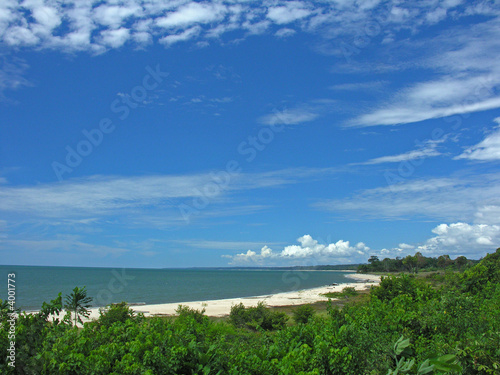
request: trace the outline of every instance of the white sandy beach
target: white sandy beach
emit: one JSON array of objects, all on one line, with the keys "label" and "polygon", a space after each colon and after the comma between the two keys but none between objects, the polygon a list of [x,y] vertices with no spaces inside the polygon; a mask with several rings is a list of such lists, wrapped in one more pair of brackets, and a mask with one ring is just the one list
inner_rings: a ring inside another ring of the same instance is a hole
[{"label": "white sandy beach", "polygon": [[[143,313],[146,316],[158,316],[175,315],[175,312],[179,305],[187,306],[199,310],[205,309],[205,315],[215,317],[221,317],[229,315],[232,306],[241,303],[246,307],[255,306],[262,300],[268,307],[281,306],[300,305],[322,301],[326,301],[329,299],[321,294],[332,292],[339,292],[346,287],[353,287],[357,290],[363,290],[378,284],[380,280],[380,276],[367,274],[350,274],[345,276],[358,281],[356,282],[339,284],[335,286],[324,286],[311,289],[299,290],[261,296],[203,301],[143,305],[139,306],[130,306],[134,311]],[[99,316],[99,308],[92,308],[89,319],[97,319]]]}]

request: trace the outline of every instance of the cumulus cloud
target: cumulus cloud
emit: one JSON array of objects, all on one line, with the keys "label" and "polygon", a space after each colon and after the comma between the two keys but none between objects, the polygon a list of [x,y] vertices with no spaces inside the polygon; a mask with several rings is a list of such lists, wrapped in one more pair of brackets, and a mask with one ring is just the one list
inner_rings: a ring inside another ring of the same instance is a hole
[{"label": "cumulus cloud", "polygon": [[496,225],[478,224],[473,225],[461,222],[449,224],[440,224],[431,231],[437,235],[429,239],[422,245],[418,246],[416,251],[420,251],[424,254],[438,255],[445,254],[465,255],[471,257],[477,258],[478,254],[482,255],[487,251],[491,252],[500,246],[500,226]]},{"label": "cumulus cloud", "polygon": [[102,40],[103,44],[104,44],[113,48],[117,48],[122,46],[129,38],[129,30],[125,28],[122,28],[114,30],[106,30],[101,33]]},{"label": "cumulus cloud", "polygon": [[258,263],[262,263],[266,261],[297,261],[297,260],[309,262],[309,264],[326,261],[333,262],[351,262],[353,258],[358,258],[367,254],[365,253],[371,249],[361,242],[351,246],[349,241],[340,240],[334,243],[326,244],[320,243],[309,235],[305,235],[297,239],[300,245],[291,245],[284,247],[280,252],[274,252],[270,247],[266,246],[262,247],[259,253],[251,250],[232,256],[225,256],[231,258],[233,264]]},{"label": "cumulus cloud", "polygon": [[[485,139],[476,145],[468,148],[460,155],[454,158],[457,159],[465,159],[477,161],[496,161],[500,160],[500,127],[496,127],[492,133],[488,135]],[[500,117],[495,119],[495,122],[500,124]]]}]

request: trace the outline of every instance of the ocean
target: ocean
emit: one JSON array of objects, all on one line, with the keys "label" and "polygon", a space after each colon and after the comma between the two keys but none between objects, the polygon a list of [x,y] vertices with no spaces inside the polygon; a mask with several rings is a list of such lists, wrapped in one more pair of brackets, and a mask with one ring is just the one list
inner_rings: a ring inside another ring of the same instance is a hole
[{"label": "ocean", "polygon": [[98,307],[123,301],[130,303],[143,303],[150,304],[184,302],[243,297],[258,296],[317,287],[335,283],[353,282],[344,276],[353,272],[333,271],[257,270],[191,269],[157,269],[62,267],[16,266],[0,266],[0,299],[7,299],[8,288],[7,283],[8,274],[15,273],[16,307],[26,310],[39,310],[42,304],[56,298],[60,291],[64,297],[76,286],[81,287],[86,286],[89,296],[93,298],[93,306]]}]

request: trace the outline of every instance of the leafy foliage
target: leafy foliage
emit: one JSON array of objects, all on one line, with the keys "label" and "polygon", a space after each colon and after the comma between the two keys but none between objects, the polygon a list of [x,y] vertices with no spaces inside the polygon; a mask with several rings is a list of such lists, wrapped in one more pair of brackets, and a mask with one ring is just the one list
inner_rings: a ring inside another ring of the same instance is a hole
[{"label": "leafy foliage", "polygon": [[74,313],[74,323],[76,327],[77,322],[83,323],[81,316],[86,317],[90,315],[89,307],[91,306],[92,298],[87,296],[86,286],[82,287],[84,288],[75,287],[70,295],[66,295],[65,309]]},{"label": "leafy foliage", "polygon": [[276,330],[284,327],[288,319],[285,313],[278,312],[274,312],[266,308],[263,302],[261,300],[256,307],[250,307],[246,308],[242,303],[232,306],[229,318],[231,323],[237,327],[246,327],[255,330],[261,329],[266,330]]},{"label": "leafy foliage", "polygon": [[[347,302],[341,309],[331,305],[326,316],[317,316],[312,320],[309,307],[297,308],[297,324],[288,324],[285,314],[267,309],[262,303],[255,307],[233,306],[229,320],[213,321],[202,312],[180,305],[175,318],[145,318],[134,315],[124,303],[109,306],[97,321],[86,323],[80,328],[72,326],[69,314],[62,321],[56,316],[62,309],[61,295],[49,303],[45,303],[37,314],[22,313],[16,324],[16,368],[9,367],[4,356],[0,356],[0,374],[70,375],[139,374],[307,374],[311,375],[328,374],[376,375],[393,374],[500,374],[500,281],[498,277],[500,250],[487,256],[477,265],[459,274],[439,275],[440,289],[436,290],[423,280],[405,275],[385,278],[379,286],[372,288],[370,297],[360,302]],[[9,345],[6,309],[0,309],[0,349],[5,354]]]},{"label": "leafy foliage", "polygon": [[323,294],[325,296],[329,298],[342,298],[342,297],[346,298],[358,295],[358,291],[353,287],[344,287],[341,292],[331,292]]},{"label": "leafy foliage", "polygon": [[293,318],[296,323],[300,324],[300,323],[304,324],[308,323],[310,319],[314,316],[315,311],[313,307],[309,304],[304,305],[300,306],[293,311]]},{"label": "leafy foliage", "polygon": [[99,324],[108,327],[117,322],[124,323],[129,319],[134,320],[136,317],[134,311],[130,308],[126,302],[120,302],[122,303],[110,304],[107,308],[100,310],[100,316],[98,320]]},{"label": "leafy foliage", "polygon": [[423,270],[430,271],[450,269],[457,270],[462,270],[475,264],[478,261],[470,260],[463,256],[460,256],[453,260],[447,255],[442,255],[437,258],[423,256],[419,251],[414,255],[409,255],[404,258],[398,257],[394,259],[388,258],[381,260],[376,256],[371,256],[368,260],[368,264],[363,264],[359,265],[357,271],[361,273],[376,272],[402,272],[406,271],[412,273],[416,273]]}]

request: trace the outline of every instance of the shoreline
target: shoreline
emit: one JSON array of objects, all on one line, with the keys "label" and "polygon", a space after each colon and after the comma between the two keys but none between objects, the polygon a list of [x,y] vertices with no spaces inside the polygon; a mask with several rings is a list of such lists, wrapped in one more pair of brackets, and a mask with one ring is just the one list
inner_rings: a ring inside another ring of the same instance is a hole
[{"label": "shoreline", "polygon": [[[380,281],[380,276],[369,274],[353,274],[346,275],[347,278],[353,279],[353,283],[343,283],[335,285],[328,285],[307,289],[298,290],[251,297],[246,297],[199,301],[155,304],[135,305],[129,307],[136,313],[143,313],[145,317],[158,316],[174,316],[179,305],[181,305],[198,310],[205,309],[205,315],[212,317],[221,317],[228,316],[232,306],[241,303],[246,307],[256,306],[261,300],[268,307],[296,306],[323,301],[328,301],[328,297],[323,296],[324,293],[339,292],[346,287],[353,287],[357,290],[364,290],[369,288],[374,285],[378,285]],[[88,319],[83,319],[85,322],[99,318],[99,308],[95,307],[90,309],[90,314]],[[64,316],[65,311],[58,315],[60,319]]]}]

